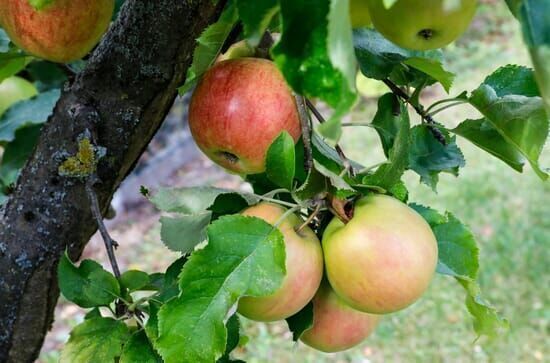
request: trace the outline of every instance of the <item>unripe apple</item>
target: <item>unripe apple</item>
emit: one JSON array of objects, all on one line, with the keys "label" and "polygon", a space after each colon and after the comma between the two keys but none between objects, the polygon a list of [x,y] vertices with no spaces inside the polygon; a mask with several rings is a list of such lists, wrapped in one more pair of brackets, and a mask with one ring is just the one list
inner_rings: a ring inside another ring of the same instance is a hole
[{"label": "unripe apple", "polygon": [[355,205],[353,216],[345,226],[338,218],[334,218],[327,227],[323,236],[323,246],[327,276],[331,285],[339,296],[355,309],[373,314],[383,314],[401,310],[416,301],[427,289],[435,271],[438,258],[438,249],[436,239],[429,225],[418,213],[403,203],[391,197],[382,195],[370,195],[359,200]]},{"label": "unripe apple", "polygon": [[0,23],[14,43],[32,55],[51,61],[64,63],[79,59],[86,55],[98,42],[110,23],[114,8],[114,0],[52,0],[37,9],[31,5],[28,0],[0,0]]},{"label": "unripe apple", "polygon": [[192,134],[198,146],[210,159],[230,171],[240,174],[253,174],[265,171],[265,159],[269,147],[281,132],[286,131],[297,141],[302,133],[295,101],[292,92],[275,64],[269,60],[254,58],[241,58],[228,60],[217,63],[203,75],[193,94],[189,110],[189,123]]},{"label": "unripe apple", "polygon": [[368,27],[372,25],[372,21],[370,15],[366,0],[350,0],[350,16],[351,20],[352,28],[359,28]]},{"label": "unripe apple", "polygon": [[28,99],[37,95],[37,91],[33,84],[28,81],[24,79],[19,77],[14,76],[6,79],[0,82],[0,116],[2,116],[4,112],[14,104],[20,101]]},{"label": "unripe apple", "polygon": [[360,343],[372,333],[379,322],[380,316],[361,312],[352,308],[343,301],[333,290],[327,282],[323,282],[321,286],[313,299],[313,326],[302,334],[300,340],[309,346],[324,352],[337,352],[349,349]]},{"label": "unripe apple", "polygon": [[[284,238],[286,257],[285,263],[286,269],[286,274],[281,285],[274,294],[264,297],[244,297],[239,300],[238,307],[238,312],[249,319],[260,321],[272,321],[281,320],[293,315],[302,309],[314,296],[320,284],[323,273],[323,256],[320,241],[312,230],[307,226],[297,232],[298,227],[304,222],[294,214],[289,214],[278,226]],[[260,218],[273,225],[279,222],[286,210],[282,207],[271,203],[261,203],[243,210],[242,215]]]},{"label": "unripe apple", "polygon": [[398,0],[387,9],[382,0],[363,0],[367,2],[374,27],[388,39],[401,47],[417,50],[424,50],[440,48],[450,43],[459,37],[468,27],[476,11],[477,0],[459,0],[452,2],[445,0]]}]

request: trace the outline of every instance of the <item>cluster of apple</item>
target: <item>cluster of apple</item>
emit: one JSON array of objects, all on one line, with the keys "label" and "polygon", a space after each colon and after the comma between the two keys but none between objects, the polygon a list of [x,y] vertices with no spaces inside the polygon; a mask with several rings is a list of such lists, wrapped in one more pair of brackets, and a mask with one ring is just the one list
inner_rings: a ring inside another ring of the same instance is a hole
[{"label": "cluster of apple", "polygon": [[[413,210],[405,204],[389,196],[371,194],[355,202],[352,217],[346,224],[335,216],[322,234],[322,244],[313,230],[304,223],[298,215],[292,214],[281,220],[287,209],[276,204],[263,202],[243,211],[242,215],[258,217],[273,225],[277,224],[284,237],[286,252],[286,275],[280,288],[272,295],[265,297],[242,297],[238,305],[238,313],[253,320],[268,322],[285,319],[297,313],[312,300],[314,312],[313,326],[300,337],[303,342],[321,351],[332,352],[348,349],[363,341],[373,330],[381,315],[401,310],[417,300],[427,288],[435,270],[438,252],[436,240],[428,224]],[[189,121],[191,132],[197,144],[212,160],[230,171],[241,174],[252,174],[264,172],[267,149],[282,131],[286,131],[297,141],[302,134],[294,96],[277,68],[270,60],[253,58],[240,58],[220,61],[204,74],[194,93],[190,104]]]},{"label": "cluster of apple", "polygon": [[440,48],[449,44],[460,36],[468,27],[475,13],[478,0],[398,0],[386,9],[385,1],[377,0],[350,0],[350,11],[352,27],[357,28],[373,26],[385,37],[401,47],[416,50],[424,50]]}]

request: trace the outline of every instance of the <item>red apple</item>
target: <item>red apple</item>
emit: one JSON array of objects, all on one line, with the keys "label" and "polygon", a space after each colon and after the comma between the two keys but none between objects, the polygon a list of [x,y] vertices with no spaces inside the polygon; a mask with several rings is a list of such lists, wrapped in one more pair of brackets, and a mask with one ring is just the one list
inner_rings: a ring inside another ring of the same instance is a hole
[{"label": "red apple", "polygon": [[230,171],[240,174],[253,174],[265,171],[265,160],[267,151],[274,140],[281,132],[286,131],[297,141],[301,134],[300,123],[293,95],[282,75],[273,62],[264,59],[252,58],[242,58],[227,60],[217,63],[205,73],[196,88],[190,104],[189,121],[191,132],[199,148],[212,160]]},{"label": "red apple", "polygon": [[327,275],[331,285],[339,296],[355,309],[373,314],[383,314],[401,310],[416,301],[426,290],[434,274],[438,258],[438,249],[436,239],[429,225],[418,213],[403,203],[389,196],[377,195],[370,195],[361,199],[356,203],[352,220],[345,225],[336,217],[329,224],[323,235],[323,246]]},{"label": "red apple", "polygon": [[[323,256],[320,241],[312,230],[307,226],[297,232],[298,227],[304,222],[294,214],[290,214],[280,223],[278,227],[284,237],[286,253],[286,275],[279,289],[272,295],[265,297],[244,297],[240,299],[238,306],[238,312],[249,319],[260,321],[272,321],[281,320],[293,315],[302,309],[314,296],[320,284],[323,273]],[[241,213],[246,216],[253,216],[262,219],[271,224],[277,224],[286,211],[283,207],[269,203],[261,203],[245,210]]]},{"label": "red apple", "polygon": [[313,305],[314,315],[312,328],[304,332],[300,339],[304,343],[318,350],[325,352],[337,352],[349,349],[360,343],[370,335],[374,330],[379,321],[380,316],[361,312],[352,308],[343,301],[332,289],[328,283],[324,282],[316,294],[313,300]]},{"label": "red apple", "polygon": [[89,52],[98,42],[110,23],[114,8],[114,0],[53,0],[38,9],[30,5],[28,0],[0,0],[0,24],[5,30],[13,42],[21,48],[33,55],[52,61],[65,63],[81,58]]}]

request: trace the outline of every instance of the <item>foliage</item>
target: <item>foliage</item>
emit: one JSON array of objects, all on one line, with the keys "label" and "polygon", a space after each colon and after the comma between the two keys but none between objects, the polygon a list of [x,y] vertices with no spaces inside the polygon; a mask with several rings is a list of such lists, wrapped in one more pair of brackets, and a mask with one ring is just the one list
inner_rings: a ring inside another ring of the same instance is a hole
[{"label": "foliage", "polygon": [[[285,276],[285,250],[281,231],[259,219],[236,215],[245,207],[266,199],[312,216],[312,225],[319,236],[332,214],[346,219],[346,206],[362,195],[381,192],[407,202],[408,192],[403,176],[409,169],[435,192],[442,172],[456,176],[468,164],[456,141],[459,135],[521,173],[527,162],[542,181],[549,177],[539,160],[548,135],[550,104],[550,69],[543,56],[550,54],[548,4],[527,0],[506,2],[522,26],[525,41],[533,58],[535,69],[511,65],[495,70],[475,90],[460,90],[455,97],[439,100],[426,107],[420,101],[423,90],[438,84],[449,94],[457,76],[445,68],[444,50],[412,51],[393,44],[374,29],[351,29],[348,0],[268,0],[252,1],[230,0],[219,20],[204,31],[198,41],[181,93],[188,92],[214,62],[237,26],[242,26],[241,36],[251,47],[265,47],[262,40],[266,31],[282,33],[268,52],[296,94],[323,101],[332,111],[326,121],[313,112],[320,122],[313,127],[311,144],[304,137],[296,146],[288,133],[282,133],[272,144],[266,156],[266,173],[247,177],[254,192],[244,192],[208,187],[160,189],[149,198],[161,212],[161,238],[166,247],[182,255],[164,274],[129,270],[117,278],[92,260],[83,260],[77,268],[65,254],[59,264],[59,286],[64,297],[83,308],[92,309],[86,320],[74,329],[61,357],[61,362],[133,362],[229,362],[243,334],[238,317],[232,310],[241,296],[268,296],[278,289]],[[0,118],[0,142],[4,150],[0,171],[3,195],[7,195],[34,146],[41,126],[52,112],[66,78],[61,66],[44,63],[18,49],[0,28],[0,82],[10,76],[23,74],[41,91],[36,97],[13,104]],[[439,245],[438,273],[453,277],[466,292],[465,307],[473,317],[475,334],[496,337],[509,328],[509,322],[482,297],[479,281],[479,249],[473,233],[451,213],[440,213],[432,208],[410,203],[431,226]],[[385,82],[391,92],[379,97],[377,114],[367,126],[376,129],[386,158],[381,165],[365,166],[346,158],[338,144],[342,133],[342,119],[357,99],[355,83],[357,66],[365,77]],[[60,165],[60,175],[87,177],[94,172],[99,154],[86,138],[79,140],[78,153]],[[441,110],[462,105],[472,106],[480,116],[448,127],[433,120]],[[311,304],[287,320],[295,340],[312,325],[313,315]],[[48,1],[31,1],[37,7],[48,5]],[[310,148],[314,158],[308,161],[305,149]],[[413,111],[422,119],[415,125]],[[116,319],[104,316],[109,310]]]}]

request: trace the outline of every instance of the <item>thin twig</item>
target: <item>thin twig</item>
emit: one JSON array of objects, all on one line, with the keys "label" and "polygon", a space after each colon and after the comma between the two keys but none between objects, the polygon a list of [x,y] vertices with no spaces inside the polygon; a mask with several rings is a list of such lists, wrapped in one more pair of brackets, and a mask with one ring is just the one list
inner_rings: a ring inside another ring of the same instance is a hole
[{"label": "thin twig", "polygon": [[320,201],[316,203],[316,205],[315,210],[311,213],[304,223],[297,228],[295,232],[299,234],[302,230],[302,229],[309,225],[318,214],[320,212],[322,205],[322,204]]},{"label": "thin twig", "polygon": [[104,242],[107,252],[113,271],[114,275],[119,279],[121,275],[114,251],[115,248],[118,247],[118,243],[111,238],[103,221],[103,217],[100,209],[98,200],[97,195],[93,187],[97,179],[95,175],[88,177],[85,187],[89,199],[92,213],[95,219]]},{"label": "thin twig", "polygon": [[432,134],[441,144],[446,145],[447,143],[445,137],[440,130],[433,126],[437,124],[432,117],[424,111],[423,107],[412,102],[410,96],[393,82],[388,79],[384,79],[383,81],[390,89],[394,94],[404,100],[408,104],[413,107],[416,112],[427,124],[429,129]]},{"label": "thin twig", "polygon": [[[335,144],[335,149],[338,154],[344,165],[344,168],[348,170],[351,177],[355,177],[355,172],[353,167],[352,167],[351,163],[343,151],[339,144]],[[326,122],[325,118],[322,115],[315,106],[310,100],[306,98],[305,100],[308,107],[314,115],[319,122],[322,123]]]},{"label": "thin twig", "polygon": [[310,115],[307,108],[307,102],[305,97],[298,95],[295,97],[301,126],[303,146],[304,150],[304,168],[307,175],[313,167],[313,154],[311,142],[311,131],[312,133]]}]

